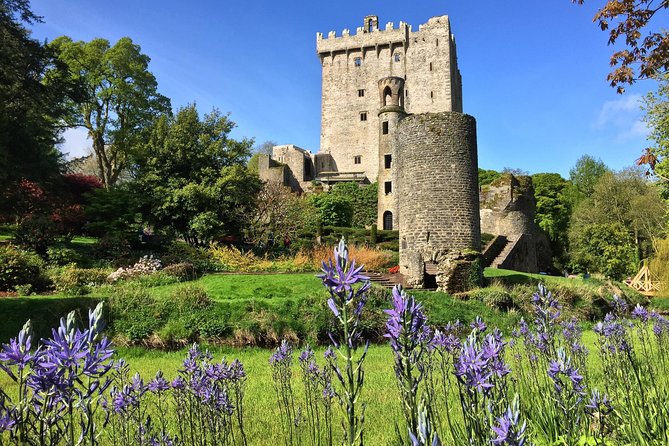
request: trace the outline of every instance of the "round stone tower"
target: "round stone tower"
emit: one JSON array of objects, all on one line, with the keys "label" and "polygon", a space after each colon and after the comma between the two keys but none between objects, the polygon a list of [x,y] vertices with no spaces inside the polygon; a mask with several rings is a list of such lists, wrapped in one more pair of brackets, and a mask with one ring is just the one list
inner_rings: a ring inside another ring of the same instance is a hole
[{"label": "round stone tower", "polygon": [[395,139],[395,134],[399,123],[406,115],[404,108],[404,79],[400,77],[385,77],[378,81],[380,98],[379,123],[378,182],[378,208],[377,225],[379,229],[390,230],[399,228],[399,191],[397,181],[396,169],[394,165],[397,157]]},{"label": "round stone tower", "polygon": [[436,288],[449,292],[457,292],[465,290],[481,280],[481,270],[478,258],[480,250],[480,226],[476,126],[476,120],[471,116],[456,112],[444,112],[410,115],[398,122],[395,138],[396,143],[395,169],[402,174],[397,176],[399,193],[400,233],[400,271],[404,276],[406,285],[421,288]]}]

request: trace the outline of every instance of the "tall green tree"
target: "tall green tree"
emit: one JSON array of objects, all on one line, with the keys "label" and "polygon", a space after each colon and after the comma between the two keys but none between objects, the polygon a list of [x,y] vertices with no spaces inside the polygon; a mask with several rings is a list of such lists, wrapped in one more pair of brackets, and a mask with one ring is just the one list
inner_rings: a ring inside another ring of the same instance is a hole
[{"label": "tall green tree", "polygon": [[554,256],[563,261],[568,247],[568,238],[567,233],[572,210],[572,204],[569,195],[570,183],[556,173],[541,173],[532,175],[536,205],[535,221],[540,228],[545,231],[549,238]]},{"label": "tall green tree", "polygon": [[657,91],[649,93],[644,99],[644,105],[645,115],[644,120],[650,130],[648,139],[651,144],[645,151],[645,153],[637,160],[637,164],[649,166],[648,174],[654,173],[660,180],[665,198],[669,198],[669,75],[665,75],[659,83]]},{"label": "tall green tree", "polygon": [[656,185],[647,181],[639,169],[628,169],[620,172],[605,172],[595,186],[592,195],[578,204],[573,214],[569,232],[569,239],[572,261],[576,264],[588,264],[584,260],[584,253],[589,252],[596,257],[598,251],[590,251],[586,248],[594,243],[589,241],[589,234],[605,234],[603,227],[613,228],[616,234],[623,228],[626,233],[625,237],[617,236],[606,237],[602,235],[602,240],[595,242],[602,246],[608,243],[611,245],[610,253],[623,248],[622,245],[632,247],[633,261],[629,261],[628,270],[634,269],[639,260],[649,257],[652,252],[655,241],[665,235],[667,208]]},{"label": "tall green tree", "polygon": [[577,202],[592,195],[594,191],[595,186],[599,180],[609,169],[600,159],[596,159],[589,155],[584,155],[577,160],[574,167],[569,171],[570,180],[574,187],[576,195],[575,200]]},{"label": "tall green tree", "polygon": [[75,93],[71,85],[62,81],[46,83],[45,78],[48,72],[64,73],[66,69],[58,62],[54,52],[33,38],[25,25],[40,22],[40,18],[31,13],[28,0],[0,0],[0,203],[5,192],[15,189],[22,179],[43,183],[57,177],[61,169],[62,156],[56,147],[61,129],[57,123],[65,115],[64,98]]},{"label": "tall green tree", "polygon": [[376,182],[370,185],[360,185],[355,182],[343,182],[335,185],[328,193],[335,196],[350,200],[353,208],[353,212],[351,218],[351,227],[364,228],[376,223],[377,216],[378,196],[378,186]]},{"label": "tall green tree", "polygon": [[157,119],[146,135],[147,141],[136,154],[135,171],[137,193],[145,197],[143,213],[145,220],[157,228],[171,229],[192,245],[203,245],[222,235],[242,236],[249,216],[254,211],[255,197],[260,190],[262,184],[258,177],[247,170],[245,164],[250,155],[253,141],[246,139],[239,141],[230,138],[229,134],[235,125],[228,117],[215,110],[201,118],[195,105],[189,105],[179,110],[174,117],[164,115]]},{"label": "tall green tree", "polygon": [[[75,41],[65,35],[51,42],[50,47],[59,53],[59,59],[69,68],[68,79],[78,84],[83,92],[83,98],[68,104],[71,112],[67,120],[67,125],[87,128],[97,162],[98,175],[107,189],[116,183],[122,171],[127,168],[132,148],[139,144],[141,131],[149,125],[157,114],[168,113],[170,109],[169,100],[157,92],[157,81],[148,68],[150,60],[130,38],[124,36],[113,47],[107,40],[98,38],[89,42]],[[52,73],[51,78],[58,79],[57,73]]]}]

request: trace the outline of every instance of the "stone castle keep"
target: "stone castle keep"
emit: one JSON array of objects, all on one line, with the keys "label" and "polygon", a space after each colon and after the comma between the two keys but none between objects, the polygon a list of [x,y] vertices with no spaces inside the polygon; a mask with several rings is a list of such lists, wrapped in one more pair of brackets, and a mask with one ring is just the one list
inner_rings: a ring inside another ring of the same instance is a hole
[{"label": "stone castle keep", "polygon": [[452,292],[460,291],[481,278],[477,260],[481,248],[476,131],[476,119],[462,113],[462,88],[455,43],[447,16],[433,17],[416,31],[401,21],[397,29],[390,22],[381,30],[377,16],[367,16],[354,35],[345,29],[339,38],[333,31],[326,37],[317,33],[317,54],[322,67],[322,113],[320,151],[315,154],[293,145],[274,146],[272,156],[261,157],[258,168],[262,179],[282,182],[298,192],[308,191],[313,181],[329,186],[338,182],[378,183],[378,228],[400,230],[400,270],[407,286],[437,288]]}]

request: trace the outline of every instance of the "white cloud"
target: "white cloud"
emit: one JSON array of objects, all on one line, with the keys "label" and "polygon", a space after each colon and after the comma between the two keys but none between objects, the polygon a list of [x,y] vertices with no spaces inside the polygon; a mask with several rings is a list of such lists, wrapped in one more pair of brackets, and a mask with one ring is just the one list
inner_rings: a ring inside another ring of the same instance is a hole
[{"label": "white cloud", "polygon": [[642,115],[641,106],[642,96],[638,94],[630,94],[615,100],[604,102],[592,126],[596,129],[610,132],[614,135],[613,139],[617,142],[624,142],[635,139],[645,138],[648,133],[648,129],[646,125],[642,120]]},{"label": "white cloud", "polygon": [[64,141],[59,148],[62,153],[66,154],[66,158],[70,159],[87,155],[91,152],[92,145],[87,133],[87,130],[83,128],[73,128],[65,131],[62,135]]}]

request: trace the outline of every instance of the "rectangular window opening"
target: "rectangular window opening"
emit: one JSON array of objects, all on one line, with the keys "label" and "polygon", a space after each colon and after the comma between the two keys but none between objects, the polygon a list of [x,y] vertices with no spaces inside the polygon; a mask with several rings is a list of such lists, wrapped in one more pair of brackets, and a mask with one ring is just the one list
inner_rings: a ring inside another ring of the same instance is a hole
[{"label": "rectangular window opening", "polygon": [[360,115],[360,121],[367,121],[367,112],[361,112]]},{"label": "rectangular window opening", "polygon": [[392,155],[390,154],[385,154],[384,157],[384,166],[386,169],[390,169],[391,168],[392,160]]},{"label": "rectangular window opening", "polygon": [[392,193],[392,183],[391,181],[388,181],[384,182],[384,190],[386,195],[387,195]]},{"label": "rectangular window opening", "polygon": [[394,58],[395,62],[400,62],[401,58],[401,56],[399,52],[394,54]]},{"label": "rectangular window opening", "polygon": [[386,121],[382,123],[382,132],[384,135],[389,133],[389,125],[387,121]]},{"label": "rectangular window opening", "polygon": [[365,95],[365,90],[363,89],[358,89],[358,97],[364,97]]},{"label": "rectangular window opening", "polygon": [[433,71],[433,65],[430,61],[429,66],[429,71]]},{"label": "rectangular window opening", "polygon": [[354,64],[356,67],[360,67],[362,64],[362,59],[361,57],[358,57],[354,58]]},{"label": "rectangular window opening", "polygon": [[361,156],[359,155],[355,156],[354,157],[354,164],[361,164]]}]

